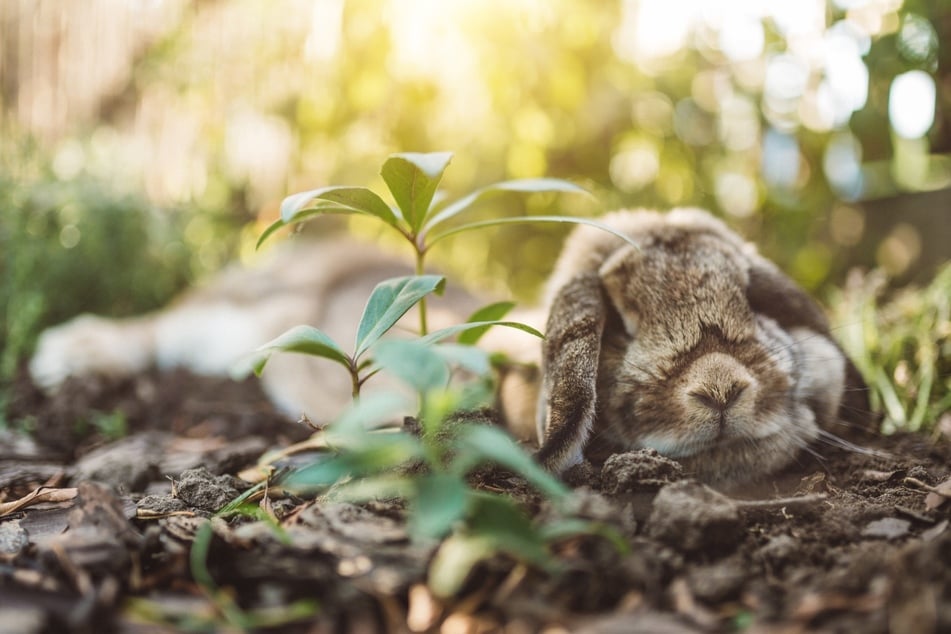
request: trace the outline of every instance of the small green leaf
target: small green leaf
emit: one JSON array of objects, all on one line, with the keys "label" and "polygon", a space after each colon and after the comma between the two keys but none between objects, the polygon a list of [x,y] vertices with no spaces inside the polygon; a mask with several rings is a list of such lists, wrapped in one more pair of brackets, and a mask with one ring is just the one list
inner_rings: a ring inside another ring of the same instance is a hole
[{"label": "small green leaf", "polygon": [[315,216],[330,214],[347,214],[360,213],[351,207],[327,200],[311,200],[307,206],[295,212],[292,216],[287,219],[282,218],[276,221],[267,227],[259,238],[256,244],[256,248],[260,247],[266,239],[270,237],[276,231],[286,226],[297,224]]},{"label": "small green leaf", "polygon": [[402,432],[391,433],[367,433],[361,442],[345,448],[338,454],[302,468],[286,477],[285,486],[292,489],[310,489],[328,487],[347,477],[360,478],[381,473],[422,457],[423,450],[418,438]]},{"label": "small green leaf", "polygon": [[417,340],[390,340],[381,342],[374,348],[374,357],[377,364],[411,386],[419,393],[423,394],[435,389],[447,387],[450,376],[447,362],[429,346]]},{"label": "small green leaf", "polygon": [[531,179],[523,179],[500,182],[479,189],[447,206],[434,216],[426,224],[427,230],[457,215],[478,201],[495,194],[506,192],[532,193],[553,192],[582,194],[593,198],[592,194],[583,188],[565,180],[550,178],[535,178]]},{"label": "small green leaf", "polygon": [[452,153],[447,152],[426,153],[404,153],[391,155],[385,162],[381,170],[381,174],[408,223],[414,232],[421,227],[429,210],[438,185],[452,157]]},{"label": "small green leaf", "polygon": [[469,521],[466,528],[452,535],[443,542],[433,559],[428,573],[428,584],[435,596],[448,599],[458,593],[473,568],[480,562],[500,553],[507,554],[517,560],[527,562],[547,570],[554,570],[556,565],[539,533],[535,530],[527,516],[518,509],[510,499],[496,495],[473,493],[470,500]]},{"label": "small green leaf", "polygon": [[355,346],[354,359],[357,359],[398,321],[408,311],[427,295],[434,292],[441,293],[445,282],[445,277],[432,275],[398,277],[386,280],[375,287],[369,299],[358,328]]},{"label": "small green leaf", "polygon": [[489,558],[496,553],[496,549],[491,539],[480,535],[458,534],[452,535],[442,542],[432,561],[428,573],[428,585],[435,596],[445,599],[452,597],[458,593],[471,571],[479,562]]},{"label": "small green leaf", "polygon": [[331,338],[321,331],[310,326],[300,325],[289,330],[275,339],[260,347],[252,353],[249,361],[255,373],[260,375],[264,367],[272,354],[277,351],[301,353],[329,359],[349,368],[350,364],[350,358]]},{"label": "small green leaf", "polygon": [[551,568],[552,561],[542,536],[534,526],[529,518],[516,504],[511,498],[495,494],[474,492],[471,495],[469,519],[466,530],[472,534],[479,534],[490,539],[497,551],[506,553],[517,559],[529,562],[544,568]]},{"label": "small green leaf", "polygon": [[630,552],[630,546],[618,530],[608,524],[576,518],[560,518],[547,522],[538,528],[539,533],[546,542],[550,543],[581,535],[590,535],[602,537],[611,543],[618,552],[623,555]]},{"label": "small green leaf", "polygon": [[353,502],[363,502],[376,499],[408,498],[412,496],[415,490],[414,478],[410,477],[397,475],[391,471],[377,475],[365,476],[337,484],[334,488],[332,497],[336,500],[343,500]]},{"label": "small green leaf", "polygon": [[256,242],[255,248],[259,249],[264,242],[274,233],[287,225],[282,219],[278,219],[264,230]]},{"label": "small green leaf", "polygon": [[452,336],[458,334],[473,330],[486,329],[493,326],[499,326],[512,328],[526,332],[544,340],[544,335],[529,325],[518,322],[506,321],[482,321],[459,324],[447,327],[430,333],[419,340],[428,343],[435,343]]},{"label": "small green leaf", "polygon": [[[397,226],[398,219],[391,208],[373,191],[364,187],[330,186],[298,193],[285,198],[281,205],[281,218],[286,223],[297,221],[300,214],[314,208],[323,213],[334,211],[338,213],[358,213],[377,217],[392,226]],[[322,205],[324,201],[331,204]]]},{"label": "small green leaf", "polygon": [[491,371],[490,352],[470,345],[444,343],[433,346],[432,350],[448,365],[462,368],[478,376],[486,375]]},{"label": "small green leaf", "polygon": [[567,496],[569,491],[565,485],[542,468],[508,435],[499,428],[481,425],[472,425],[460,430],[455,440],[456,454],[451,468],[458,473],[464,474],[480,463],[491,462],[507,468],[523,477],[539,490],[553,500],[558,500]]},{"label": "small green leaf", "polygon": [[455,523],[463,518],[468,508],[469,490],[464,481],[456,476],[444,473],[431,473],[417,478],[417,491],[410,505],[409,530],[416,537],[438,539],[447,534]]},{"label": "small green leaf", "polygon": [[[514,302],[505,301],[490,304],[479,309],[470,315],[466,322],[469,323],[501,320],[515,306]],[[488,331],[489,327],[482,328],[477,328],[461,333],[458,338],[459,344],[471,345],[475,345],[482,336]]]},{"label": "small green leaf", "polygon": [[327,426],[324,432],[330,444],[340,446],[359,443],[368,431],[389,423],[393,423],[399,416],[401,412],[407,411],[414,404],[408,396],[394,391],[384,391],[363,396],[355,401],[331,424]]},{"label": "small green leaf", "polygon": [[638,243],[632,238],[603,223],[592,219],[568,216],[521,216],[519,217],[505,217],[470,223],[458,226],[438,234],[427,241],[430,247],[436,243],[450,236],[469,231],[482,228],[507,224],[524,224],[545,223],[578,224],[593,226],[612,234],[639,249]]}]

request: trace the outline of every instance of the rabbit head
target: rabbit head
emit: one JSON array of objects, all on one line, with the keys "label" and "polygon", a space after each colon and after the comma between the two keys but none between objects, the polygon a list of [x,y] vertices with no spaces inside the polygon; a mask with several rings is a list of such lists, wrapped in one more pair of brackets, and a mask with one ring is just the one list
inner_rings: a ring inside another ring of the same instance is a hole
[{"label": "rabbit head", "polygon": [[615,450],[650,448],[681,461],[694,476],[713,483],[733,483],[778,469],[793,460],[798,451],[817,438],[820,427],[836,417],[844,389],[847,360],[830,338],[823,313],[801,289],[708,213],[685,208],[663,215],[652,212],[619,212],[605,217],[605,223],[636,241],[636,247],[601,229],[585,227],[573,233],[555,270],[543,361],[543,390],[539,421],[544,441],[538,458],[556,472],[580,460],[584,452],[595,457]]}]

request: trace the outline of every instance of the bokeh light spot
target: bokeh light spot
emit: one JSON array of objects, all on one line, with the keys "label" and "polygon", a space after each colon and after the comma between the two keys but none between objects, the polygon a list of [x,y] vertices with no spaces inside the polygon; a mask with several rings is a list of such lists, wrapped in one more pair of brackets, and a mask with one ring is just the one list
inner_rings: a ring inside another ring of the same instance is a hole
[{"label": "bokeh light spot", "polygon": [[917,69],[896,76],[890,87],[888,109],[890,122],[896,134],[907,139],[914,139],[924,136],[934,123],[936,90],[933,78],[928,74]]},{"label": "bokeh light spot", "polygon": [[59,236],[60,244],[66,249],[71,249],[77,246],[81,239],[81,233],[78,227],[74,224],[69,224],[62,227]]}]

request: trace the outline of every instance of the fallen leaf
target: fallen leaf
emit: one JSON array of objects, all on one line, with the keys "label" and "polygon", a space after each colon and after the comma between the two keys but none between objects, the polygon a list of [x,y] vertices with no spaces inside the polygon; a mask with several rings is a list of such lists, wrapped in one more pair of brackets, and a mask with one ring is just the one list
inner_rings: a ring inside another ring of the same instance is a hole
[{"label": "fallen leaf", "polygon": [[0,517],[4,517],[21,509],[35,504],[47,502],[56,503],[65,502],[74,499],[77,494],[77,488],[53,488],[39,487],[28,494],[16,500],[4,503],[0,503]]}]

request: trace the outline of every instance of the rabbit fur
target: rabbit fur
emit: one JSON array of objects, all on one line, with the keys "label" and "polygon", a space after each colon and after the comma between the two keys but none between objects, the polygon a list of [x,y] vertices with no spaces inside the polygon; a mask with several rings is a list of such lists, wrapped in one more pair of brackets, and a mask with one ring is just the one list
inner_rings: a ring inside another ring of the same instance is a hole
[{"label": "rabbit fur", "polygon": [[694,477],[726,486],[786,467],[823,430],[868,411],[866,388],[857,371],[830,336],[829,325],[819,306],[798,286],[712,215],[699,209],[683,208],[664,214],[651,211],[620,211],[607,215],[602,222],[636,242],[637,247],[602,229],[582,225],[570,236],[551,276],[548,323],[542,361],[543,380],[538,411],[539,436],[544,439],[537,458],[549,469],[558,473],[588,457],[598,460],[617,450],[651,448],[682,463]]}]

